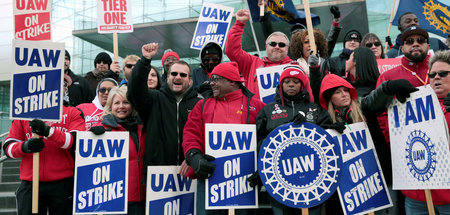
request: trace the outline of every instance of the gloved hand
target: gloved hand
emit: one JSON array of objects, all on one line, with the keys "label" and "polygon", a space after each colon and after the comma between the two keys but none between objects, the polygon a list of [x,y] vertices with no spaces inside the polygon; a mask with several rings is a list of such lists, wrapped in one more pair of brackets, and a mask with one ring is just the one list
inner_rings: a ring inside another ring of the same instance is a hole
[{"label": "gloved hand", "polygon": [[293,123],[300,124],[306,122],[306,120],[305,115],[304,117],[301,113],[297,113],[294,117],[290,122],[295,122]]},{"label": "gloved hand", "polygon": [[247,178],[247,181],[251,187],[254,187],[259,184],[262,184],[261,180],[259,176],[258,170],[254,172],[251,176]]},{"label": "gloved hand", "polygon": [[386,36],[385,39],[386,43],[387,42],[389,46],[393,46],[390,36]]},{"label": "gloved hand", "polygon": [[50,130],[51,127],[45,124],[45,122],[39,119],[34,119],[28,123],[33,133],[38,134],[36,135],[48,137]]},{"label": "gloved hand", "polygon": [[103,126],[94,126],[90,128],[89,131],[90,131],[96,135],[101,135],[105,133],[107,131],[111,131],[111,128],[107,128],[106,130]]},{"label": "gloved hand", "polygon": [[450,93],[448,93],[446,97],[444,99],[443,104],[445,107],[447,112],[450,112]]},{"label": "gloved hand", "polygon": [[310,55],[308,59],[308,63],[310,67],[315,67],[320,66],[320,58],[318,54],[314,55],[312,54],[313,52],[313,50],[310,50]]},{"label": "gloved hand", "polygon": [[331,6],[330,11],[333,15],[334,19],[339,19],[340,17],[340,12],[339,7],[335,6]]},{"label": "gloved hand", "polygon": [[345,123],[343,122],[335,122],[337,123],[329,124],[328,126],[324,126],[329,128],[327,129],[333,129],[340,133],[341,135],[346,128]]},{"label": "gloved hand", "polygon": [[196,175],[200,178],[206,179],[211,177],[216,167],[216,165],[208,161],[213,161],[216,159],[215,158],[207,154],[203,155],[201,153],[198,149],[192,149],[187,152],[186,157],[186,163],[193,168],[194,171]]},{"label": "gloved hand", "polygon": [[206,81],[202,83],[199,88],[199,92],[198,93],[202,94],[202,93],[207,91],[210,90],[211,90],[211,86],[209,81]]},{"label": "gloved hand", "polygon": [[389,95],[395,95],[400,102],[403,103],[406,101],[406,98],[410,97],[410,93],[417,91],[419,90],[413,86],[408,80],[404,79],[399,79],[395,80],[388,80],[383,91]]},{"label": "gloved hand", "polygon": [[43,141],[42,138],[32,138],[26,141],[22,144],[22,151],[25,153],[30,153],[39,152],[43,150],[44,146],[45,146]]}]

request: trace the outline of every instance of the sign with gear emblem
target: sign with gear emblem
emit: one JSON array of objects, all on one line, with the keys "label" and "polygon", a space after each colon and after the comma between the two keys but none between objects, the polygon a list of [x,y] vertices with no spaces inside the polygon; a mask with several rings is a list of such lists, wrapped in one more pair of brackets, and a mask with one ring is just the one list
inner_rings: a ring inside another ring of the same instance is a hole
[{"label": "sign with gear emblem", "polygon": [[295,208],[309,208],[321,204],[333,194],[337,187],[342,161],[339,145],[335,143],[333,137],[320,127],[310,123],[294,124],[296,123],[288,123],[278,127],[269,134],[262,144],[258,159],[258,164],[259,174],[263,184],[271,196],[284,205]]}]

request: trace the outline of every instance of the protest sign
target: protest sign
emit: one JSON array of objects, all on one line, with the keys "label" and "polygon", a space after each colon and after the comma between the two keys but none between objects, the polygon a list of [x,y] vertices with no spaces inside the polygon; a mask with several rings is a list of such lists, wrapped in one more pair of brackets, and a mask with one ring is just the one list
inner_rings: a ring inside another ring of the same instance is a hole
[{"label": "protest sign", "polygon": [[178,174],[179,166],[149,166],[147,173],[147,186],[146,215],[164,215],[168,214],[189,215],[195,215],[196,201],[197,180],[186,178]]},{"label": "protest sign", "polygon": [[52,0],[14,0],[13,3],[14,25],[15,27],[14,35],[14,39],[21,40],[32,40],[36,41],[43,40],[51,40],[51,12]]},{"label": "protest sign", "polygon": [[276,128],[267,136],[262,145],[259,153],[258,164],[259,174],[263,184],[269,194],[279,202],[287,206],[295,208],[309,208],[321,204],[333,194],[337,187],[337,183],[339,179],[342,162],[339,146],[329,134],[319,126],[309,123],[295,124],[297,123],[287,123]]},{"label": "protest sign", "polygon": [[256,126],[247,124],[205,124],[205,153],[217,158],[212,163],[216,164],[216,168],[211,178],[207,179],[205,184],[205,209],[211,209],[253,208],[258,208],[257,189],[249,185],[246,179],[256,171]]},{"label": "protest sign", "polygon": [[128,198],[128,165],[129,143],[129,132],[107,132],[102,135],[95,135],[91,132],[77,132],[77,142],[75,156],[74,199],[73,214],[90,214],[94,213],[109,214],[127,213]]},{"label": "protest sign", "polygon": [[387,59],[388,58],[384,59],[377,59],[377,64],[380,75],[381,74],[396,67],[401,66],[401,58],[391,58]]},{"label": "protest sign", "polygon": [[393,174],[393,189],[400,189],[404,190],[413,189],[450,189],[450,159],[448,133],[446,122],[439,102],[432,88],[428,85],[419,87],[420,90],[411,94],[404,104],[395,99],[388,109],[389,130],[391,147]]},{"label": "protest sign", "polygon": [[389,193],[375,150],[374,144],[366,123],[361,122],[348,125],[348,128],[341,134],[334,130],[327,130],[333,137],[337,143],[339,143],[343,160],[343,166],[341,172],[341,177],[339,183],[338,191],[342,207],[345,214],[365,214],[393,206]]},{"label": "protest sign", "polygon": [[98,33],[120,33],[133,32],[133,23],[131,9],[132,9],[130,0],[97,0],[97,13]]},{"label": "protest sign", "polygon": [[191,44],[190,48],[199,50],[208,42],[215,42],[220,45],[223,49],[226,41],[229,28],[232,18],[234,8],[224,6],[217,4],[215,4],[204,2],[202,7],[195,31]]},{"label": "protest sign", "polygon": [[13,63],[12,67],[13,71],[11,81],[10,114],[10,118],[17,119],[32,119],[37,118],[49,121],[57,121],[61,120],[62,114],[62,103],[64,60],[64,44],[45,41],[35,41],[13,40],[12,44],[13,52]]}]

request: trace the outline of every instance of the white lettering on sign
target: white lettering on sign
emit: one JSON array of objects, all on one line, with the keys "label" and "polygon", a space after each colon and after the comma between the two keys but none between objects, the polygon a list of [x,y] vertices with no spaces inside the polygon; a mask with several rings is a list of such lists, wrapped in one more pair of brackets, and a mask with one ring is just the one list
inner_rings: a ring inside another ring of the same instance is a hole
[{"label": "white lettering on sign", "polygon": [[299,172],[301,173],[310,171],[314,170],[314,154],[310,154],[309,156],[307,155],[302,157],[302,156],[291,158],[293,159],[288,159],[282,160],[282,163],[284,174],[288,176]]},{"label": "white lettering on sign", "polygon": [[223,200],[227,199],[247,193],[253,191],[254,188],[250,186],[248,182],[247,183],[247,179],[251,174],[247,175],[246,175],[216,184],[212,185],[210,189],[210,193],[211,197],[210,196],[211,203],[215,203],[219,201],[219,200]]}]

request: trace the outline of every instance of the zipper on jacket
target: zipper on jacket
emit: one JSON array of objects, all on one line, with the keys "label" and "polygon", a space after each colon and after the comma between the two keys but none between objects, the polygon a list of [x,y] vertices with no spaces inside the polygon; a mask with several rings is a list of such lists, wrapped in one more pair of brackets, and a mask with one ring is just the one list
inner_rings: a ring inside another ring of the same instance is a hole
[{"label": "zipper on jacket", "polygon": [[178,102],[177,100],[177,114],[176,112],[177,118],[177,144],[178,142],[177,147],[177,161],[176,161],[178,165],[179,160],[180,148],[179,129],[179,105],[183,99],[182,97]]},{"label": "zipper on jacket", "polygon": [[295,108],[294,101],[291,101],[292,105],[293,117],[295,116]]}]

